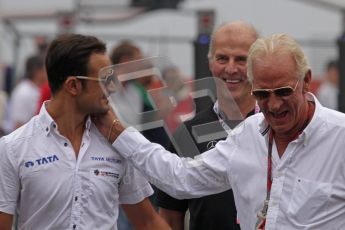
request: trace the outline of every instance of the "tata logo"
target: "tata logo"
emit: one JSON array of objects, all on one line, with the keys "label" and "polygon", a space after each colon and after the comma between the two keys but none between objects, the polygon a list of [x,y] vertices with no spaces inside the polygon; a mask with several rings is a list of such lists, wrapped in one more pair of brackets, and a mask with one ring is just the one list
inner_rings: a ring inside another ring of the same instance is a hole
[{"label": "tata logo", "polygon": [[217,143],[217,141],[213,141],[215,140],[208,142],[206,148],[207,146],[207,150],[209,150],[213,148],[214,148]]},{"label": "tata logo", "polygon": [[54,162],[54,161],[58,161],[60,159],[55,155],[51,156],[49,156],[40,158],[33,161],[29,161],[25,162],[25,167],[27,167],[27,168],[39,165],[42,165]]}]

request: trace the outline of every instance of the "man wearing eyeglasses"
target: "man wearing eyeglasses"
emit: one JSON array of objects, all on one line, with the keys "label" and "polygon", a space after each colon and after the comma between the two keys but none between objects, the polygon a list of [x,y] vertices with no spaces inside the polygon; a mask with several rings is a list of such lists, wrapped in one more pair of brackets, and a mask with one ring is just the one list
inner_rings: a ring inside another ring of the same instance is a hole
[{"label": "man wearing eyeglasses", "polygon": [[60,36],[52,42],[48,50],[46,58],[46,66],[50,88],[53,96],[51,100],[44,103],[39,114],[24,126],[0,140],[0,230],[10,230],[14,213],[18,211],[18,229],[117,229],[118,207],[120,203],[136,229],[169,229],[168,225],[156,213],[147,198],[153,191],[147,181],[116,152],[108,142],[98,131],[92,122],[90,116],[105,113],[109,110],[108,100],[102,89],[109,93],[114,90],[114,86],[111,72],[99,72],[103,68],[111,64],[107,54],[105,44],[93,36],[75,35]]},{"label": "man wearing eyeglasses", "polygon": [[249,79],[252,84],[252,92],[261,108],[262,112],[248,118],[228,135],[226,140],[218,143],[214,148],[193,159],[185,159],[169,153],[160,146],[149,142],[131,127],[125,129],[121,124],[111,112],[95,123],[104,136],[109,132],[109,127],[114,124],[109,138],[114,148],[143,173],[158,187],[176,198],[193,198],[221,192],[232,188],[239,217],[241,228],[246,230],[257,229],[342,229],[345,224],[345,115],[336,111],[324,108],[308,90],[312,75],[303,51],[293,38],[284,34],[276,34],[265,38],[259,38],[250,48],[247,62]]}]

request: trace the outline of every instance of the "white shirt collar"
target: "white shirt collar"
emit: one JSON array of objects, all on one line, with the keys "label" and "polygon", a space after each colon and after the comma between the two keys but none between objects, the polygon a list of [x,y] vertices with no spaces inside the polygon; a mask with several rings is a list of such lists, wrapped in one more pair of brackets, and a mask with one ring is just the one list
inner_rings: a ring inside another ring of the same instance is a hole
[{"label": "white shirt collar", "polygon": [[[49,101],[45,101],[42,105],[40,111],[38,115],[38,119],[41,124],[43,129],[45,130],[45,134],[47,135],[49,134],[51,130],[56,129],[58,127],[56,123],[47,111],[46,108],[47,103],[49,103]],[[85,127],[88,132],[90,131],[91,123],[92,123],[91,118],[89,115],[86,121],[85,126]]]},{"label": "white shirt collar", "polygon": [[[313,101],[315,104],[315,111],[311,120],[304,130],[302,132],[298,138],[299,139],[304,141],[304,145],[306,145],[308,141],[309,138],[312,134],[320,125],[320,123],[315,121],[317,120],[321,113],[322,115],[322,111],[324,108],[317,99],[312,93],[308,92],[306,96],[308,101]],[[260,132],[263,136],[267,134],[269,130],[270,127],[266,120],[267,119],[263,119],[259,125],[259,130]]]}]

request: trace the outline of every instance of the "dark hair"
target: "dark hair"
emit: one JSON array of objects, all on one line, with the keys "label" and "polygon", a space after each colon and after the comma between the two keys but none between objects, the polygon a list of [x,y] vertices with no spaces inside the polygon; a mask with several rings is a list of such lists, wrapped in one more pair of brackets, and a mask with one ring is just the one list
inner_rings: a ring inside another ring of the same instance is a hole
[{"label": "dark hair", "polygon": [[89,60],[90,56],[95,53],[106,53],[106,47],[105,43],[93,36],[89,36],[78,34],[69,34],[60,36],[52,41],[48,49],[46,57],[46,67],[48,78],[49,85],[53,96],[56,92],[60,90],[66,80],[70,76],[87,75],[89,70],[88,68]]},{"label": "dark hair", "polygon": [[25,74],[25,78],[29,79],[33,79],[35,71],[40,70],[44,68],[44,59],[42,56],[38,55],[33,55],[35,56],[30,56],[26,61],[26,67]]},{"label": "dark hair", "polygon": [[328,69],[326,70],[329,70],[333,68],[338,69],[338,61],[336,60],[330,60],[327,64],[326,68]]},{"label": "dark hair", "polygon": [[112,62],[112,64],[118,64],[124,61],[122,60],[125,59],[127,60],[125,61],[129,61],[134,59],[136,53],[141,51],[140,50],[140,49],[131,42],[127,40],[125,40],[120,43],[120,44],[113,48],[112,52],[111,53],[110,58]]}]

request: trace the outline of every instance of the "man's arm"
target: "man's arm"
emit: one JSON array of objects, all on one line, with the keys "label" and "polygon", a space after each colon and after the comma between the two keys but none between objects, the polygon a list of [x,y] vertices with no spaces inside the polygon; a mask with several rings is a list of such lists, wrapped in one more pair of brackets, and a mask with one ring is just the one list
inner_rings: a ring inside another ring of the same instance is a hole
[{"label": "man's arm", "polygon": [[205,153],[201,154],[197,159],[185,158],[181,158],[165,150],[162,146],[150,142],[136,130],[132,128],[125,129],[122,125],[120,121],[117,120],[116,115],[110,112],[100,117],[94,117],[93,121],[101,133],[112,143],[114,148],[149,180],[153,184],[160,189],[172,196],[179,199],[195,198],[203,196],[222,192],[231,188],[229,178],[229,172],[231,151],[235,149],[232,145],[232,141],[223,143]]},{"label": "man's arm", "polygon": [[0,213],[0,230],[10,230],[12,229],[13,215],[1,212]]},{"label": "man's arm", "polygon": [[173,230],[184,230],[184,224],[185,212],[176,211],[163,208],[159,208],[159,214],[169,225]]},{"label": "man's arm", "polygon": [[148,198],[145,198],[144,200],[136,204],[122,204],[122,207],[126,214],[128,218],[134,227],[135,229],[146,230],[160,230],[171,229],[168,225],[156,212],[152,206]]},{"label": "man's arm", "polygon": [[17,197],[18,197],[19,186],[19,182],[18,175],[15,169],[15,167],[12,161],[11,156],[16,154],[9,154],[7,144],[5,144],[5,136],[0,139],[0,198],[0,230],[12,230],[13,213],[15,213]]}]

